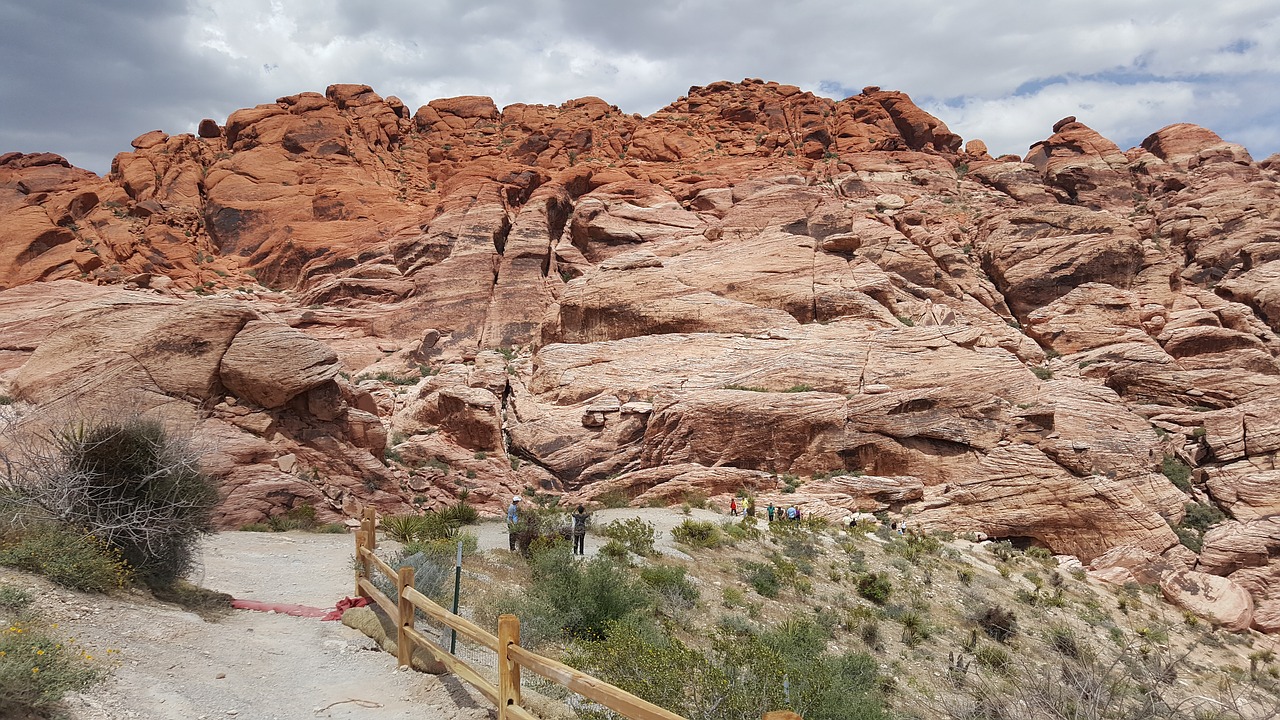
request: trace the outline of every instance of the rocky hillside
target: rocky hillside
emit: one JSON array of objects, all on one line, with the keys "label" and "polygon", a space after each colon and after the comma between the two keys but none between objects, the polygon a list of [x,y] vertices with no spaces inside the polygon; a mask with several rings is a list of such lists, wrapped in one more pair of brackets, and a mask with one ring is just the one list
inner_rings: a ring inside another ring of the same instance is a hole
[{"label": "rocky hillside", "polygon": [[486,97],[439,99],[414,111],[361,85],[336,85],[202,122],[197,136],[146,132],[102,179],[53,155],[0,154],[0,288],[0,390],[26,418],[135,405],[185,421],[210,443],[208,459],[228,491],[221,522],[234,527],[306,502],[348,516],[370,502],[389,513],[452,502],[461,495],[494,512],[515,492],[568,493],[568,502],[621,495],[640,505],[744,491],[839,520],[857,510],[899,513],[916,527],[974,533],[1074,556],[1117,583],[1139,578],[1210,621],[1233,628],[1280,629],[1280,468],[1280,365],[1280,156],[1260,162],[1202,127],[1174,124],[1127,152],[1070,117],[1023,157],[990,157],[981,141],[963,141],[901,93],[870,88],[839,103],[775,83],[748,80],[700,87],[648,118],[625,114],[598,98],[499,109]]}]

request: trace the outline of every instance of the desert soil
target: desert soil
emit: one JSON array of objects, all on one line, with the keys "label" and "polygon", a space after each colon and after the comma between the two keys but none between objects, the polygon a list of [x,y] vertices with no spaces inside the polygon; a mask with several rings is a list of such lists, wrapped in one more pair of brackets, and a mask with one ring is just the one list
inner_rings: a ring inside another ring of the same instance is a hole
[{"label": "desert soil", "polygon": [[[66,702],[70,720],[209,720],[217,717],[244,720],[294,720],[322,718],[434,719],[479,718],[494,715],[489,703],[452,677],[397,671],[393,656],[379,651],[372,640],[340,623],[241,609],[213,622],[139,592],[113,596],[82,594],[52,585],[42,579],[0,568],[0,581],[33,589],[45,618],[114,671],[104,683]],[[353,593],[353,536],[291,533],[221,532],[204,541],[202,568],[191,579],[198,584],[243,599],[327,608]],[[620,509],[597,511],[592,524],[597,530],[616,518],[639,517],[656,525],[660,552],[682,555],[672,544],[670,530],[686,518],[678,511],[667,509]],[[481,550],[507,550],[506,524],[490,520],[468,530],[478,537]],[[593,555],[605,542],[595,530],[587,535],[586,554]],[[722,514],[694,509],[694,519],[722,519]]]}]

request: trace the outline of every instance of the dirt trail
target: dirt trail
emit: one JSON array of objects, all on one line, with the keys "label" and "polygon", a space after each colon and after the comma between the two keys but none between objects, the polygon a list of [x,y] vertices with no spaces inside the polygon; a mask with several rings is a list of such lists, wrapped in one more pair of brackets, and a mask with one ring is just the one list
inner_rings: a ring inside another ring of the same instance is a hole
[{"label": "dirt trail", "polygon": [[[207,720],[232,717],[238,720],[395,719],[477,720],[494,715],[488,703],[455,678],[397,671],[394,657],[381,651],[366,636],[337,622],[241,610],[213,623],[140,592],[112,597],[68,591],[39,578],[0,568],[0,581],[33,589],[44,616],[96,657],[111,663],[115,670],[105,682],[82,695],[72,696],[67,703],[70,720]],[[329,608],[353,591],[353,536],[288,533],[223,532],[212,535],[202,544],[203,566],[191,579],[201,586],[231,594],[234,598]],[[619,509],[597,511],[585,545],[590,556],[605,543],[598,531],[616,518],[639,517],[656,525],[660,552],[678,555],[669,531],[687,517],[672,509]],[[489,521],[468,529],[478,536],[481,551],[508,547],[505,522]],[[723,521],[725,515],[694,509],[693,519]]]},{"label": "dirt trail", "polygon": [[[70,592],[29,576],[0,571],[0,580],[38,589],[46,617],[100,659],[107,658],[117,666],[108,681],[67,703],[73,720],[191,720],[221,718],[252,720],[313,720],[317,718],[462,719],[488,717],[491,711],[485,700],[473,698],[457,679],[397,671],[394,657],[382,652],[364,635],[337,622],[242,610],[216,622],[205,622],[196,615],[142,596],[108,597]],[[352,593],[352,535],[229,532],[213,535],[204,542],[204,571],[193,578],[198,584],[247,599],[331,607],[337,600]]]}]

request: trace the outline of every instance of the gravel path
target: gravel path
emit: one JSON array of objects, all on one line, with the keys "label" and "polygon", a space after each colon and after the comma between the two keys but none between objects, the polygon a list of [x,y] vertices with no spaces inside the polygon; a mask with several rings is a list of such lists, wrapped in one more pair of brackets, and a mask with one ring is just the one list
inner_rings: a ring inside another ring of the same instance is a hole
[{"label": "gravel path", "polygon": [[[27,576],[8,575],[7,582],[37,586],[44,615],[99,658],[112,658],[118,667],[104,684],[70,700],[68,706],[72,720],[189,720],[231,718],[248,720],[355,719],[487,718],[491,713],[486,701],[474,699],[455,678],[396,671],[395,658],[377,649],[370,639],[338,622],[240,610],[216,622],[206,622],[193,614],[142,595],[108,597],[68,592]],[[204,573],[194,579],[203,586],[230,593],[237,598],[332,607],[337,600],[352,593],[351,557],[354,543],[351,535],[228,532],[209,537],[204,547]]]},{"label": "gravel path", "polygon": [[[397,671],[394,657],[380,651],[369,638],[339,623],[264,612],[237,611],[213,623],[140,592],[122,596],[87,595],[60,588],[38,578],[0,568],[0,581],[33,589],[44,616],[96,657],[111,662],[115,670],[104,683],[67,701],[70,720],[209,720],[216,717],[243,720],[361,719],[396,720],[466,720],[493,717],[489,704],[454,678]],[[191,579],[201,586],[231,594],[234,598],[328,608],[353,592],[353,536],[298,533],[223,532],[209,537],[203,545],[203,569]],[[671,540],[671,529],[687,518],[680,511],[646,508],[596,511],[584,547],[590,557],[606,542],[598,531],[614,519],[638,517],[656,525],[660,553],[683,556]],[[483,550],[508,548],[505,522],[487,521],[471,528]],[[692,519],[719,521],[727,518],[713,511],[692,510]]]}]

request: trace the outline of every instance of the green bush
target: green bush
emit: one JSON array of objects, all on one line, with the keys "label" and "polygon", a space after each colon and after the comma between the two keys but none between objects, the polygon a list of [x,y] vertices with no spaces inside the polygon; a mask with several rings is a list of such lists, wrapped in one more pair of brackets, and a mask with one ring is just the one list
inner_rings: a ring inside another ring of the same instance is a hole
[{"label": "green bush", "polygon": [[714,523],[707,521],[697,521],[690,519],[686,519],[679,525],[672,529],[672,536],[676,542],[695,548],[711,548],[718,547],[723,541],[723,535],[721,531]]},{"label": "green bush", "polygon": [[405,545],[404,549],[407,554],[422,553],[450,567],[455,563],[458,543],[462,543],[463,554],[464,558],[475,554],[478,550],[478,538],[470,532],[459,532],[450,537],[415,540]]},{"label": "green bush", "polygon": [[404,543],[415,541],[426,528],[426,520],[420,515],[390,515],[382,518],[381,525],[384,532],[393,540]]},{"label": "green bush", "polygon": [[11,585],[0,585],[0,613],[7,615],[14,615],[26,611],[34,601],[34,597],[27,591]]},{"label": "green bush", "polygon": [[685,717],[736,720],[757,720],[764,712],[789,708],[809,720],[879,720],[889,716],[878,690],[880,679],[874,659],[863,653],[832,654],[827,649],[828,634],[809,618],[787,620],[771,631],[753,635],[748,629],[720,629],[712,636],[710,649],[704,652],[652,628],[623,623],[609,625],[605,639],[578,645],[570,662],[630,692]]},{"label": "green bush", "polygon": [[685,568],[672,565],[654,565],[640,569],[640,578],[654,590],[663,605],[672,610],[692,608],[700,596],[698,590],[688,578]]},{"label": "green bush", "polygon": [[569,638],[592,640],[604,637],[609,623],[643,618],[654,602],[648,586],[610,558],[600,555],[587,562],[574,557],[569,546],[557,544],[534,552],[530,561],[531,583],[522,595],[509,597],[499,605],[499,610],[515,612],[522,620],[522,641],[526,633],[531,642]]},{"label": "green bush", "polygon": [[393,515],[382,518],[381,527],[392,540],[404,543],[424,542],[434,540],[450,540],[457,535],[458,522],[439,513],[429,511],[421,515]]},{"label": "green bush", "polygon": [[599,553],[616,561],[625,562],[628,560],[630,553],[626,545],[615,539],[610,539],[599,549]]},{"label": "green bush", "polygon": [[526,557],[555,545],[568,545],[571,537],[568,518],[565,513],[553,508],[527,507],[521,509],[519,516],[520,522],[514,526],[508,526],[509,532],[514,534],[517,550]]},{"label": "green bush", "polygon": [[628,518],[612,522],[601,531],[602,535],[618,543],[627,550],[642,557],[647,557],[655,554],[656,529],[654,525],[639,518]]},{"label": "green bush", "polygon": [[1191,468],[1173,454],[1164,454],[1160,470],[1173,485],[1184,492],[1189,492],[1192,486],[1190,480]]},{"label": "green bush", "polygon": [[1012,668],[1012,657],[1008,650],[998,645],[982,645],[975,650],[975,658],[981,666],[1000,674],[1008,674]]},{"label": "green bush", "polygon": [[906,559],[913,564],[919,564],[923,558],[940,555],[943,545],[936,537],[920,534],[909,534],[890,541],[885,550],[890,553],[899,555]]},{"label": "green bush", "polygon": [[881,605],[887,603],[892,591],[892,585],[891,581],[886,573],[868,572],[859,576],[856,582],[858,591],[861,596],[876,604]]},{"label": "green bush", "polygon": [[0,630],[0,717],[22,717],[48,710],[69,693],[86,689],[100,680],[104,673],[92,662],[92,656],[69,640],[59,637],[51,631],[54,627],[43,622],[24,605],[16,608],[11,606],[0,607],[0,623],[6,629]]},{"label": "green bush", "polygon": [[50,524],[43,524],[12,532],[0,540],[0,564],[43,575],[58,584],[81,591],[100,592],[121,588],[133,581],[132,571],[117,548],[108,546],[95,538]]},{"label": "green bush", "polygon": [[459,502],[440,511],[440,516],[449,521],[453,522],[458,525],[469,525],[476,524],[479,520],[479,511],[461,500]]},{"label": "green bush", "polygon": [[780,588],[780,579],[774,565],[770,564],[752,562],[744,564],[744,578],[759,595],[769,598],[777,598]]}]

